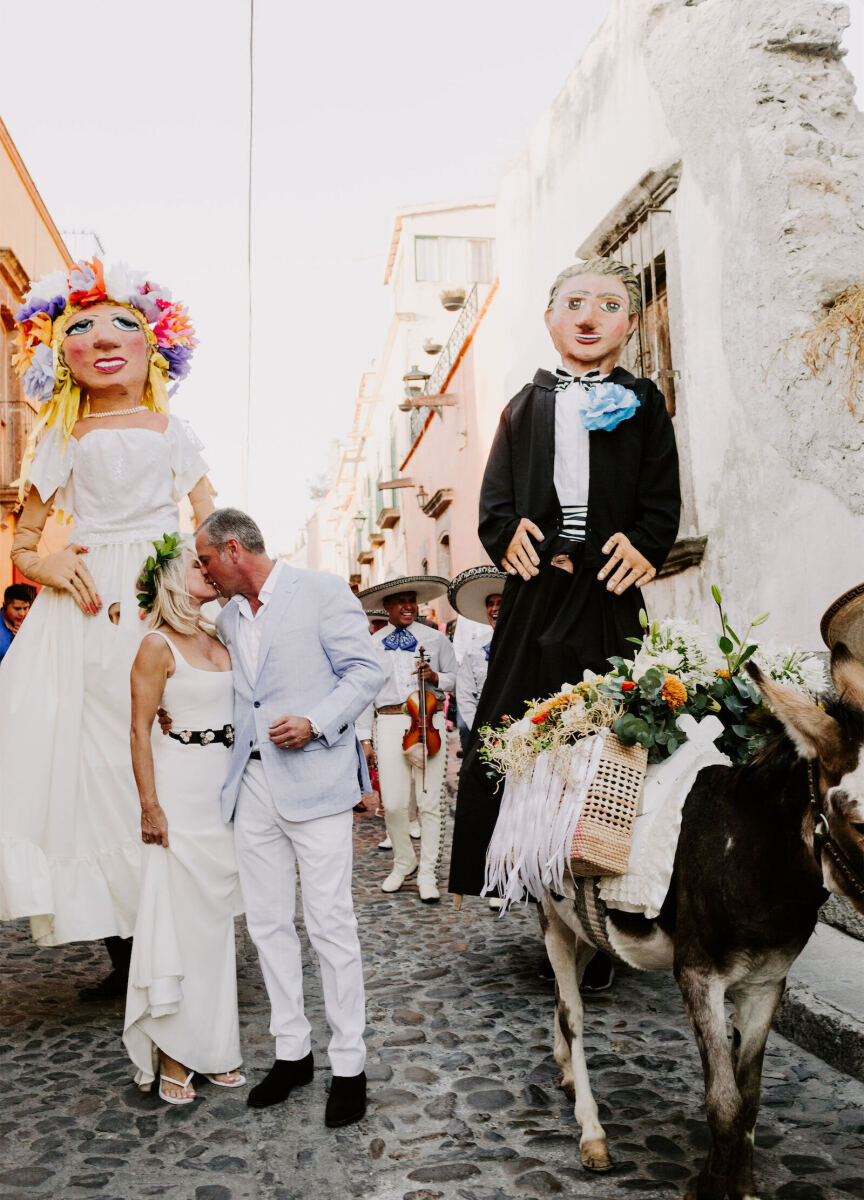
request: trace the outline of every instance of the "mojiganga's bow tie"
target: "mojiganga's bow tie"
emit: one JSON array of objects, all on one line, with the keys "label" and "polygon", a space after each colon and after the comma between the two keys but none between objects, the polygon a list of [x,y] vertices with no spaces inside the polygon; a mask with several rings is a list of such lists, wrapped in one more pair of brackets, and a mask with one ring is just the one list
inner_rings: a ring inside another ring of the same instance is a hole
[{"label": "mojiganga's bow tie", "polygon": [[406,629],[401,628],[397,628],[389,635],[383,639],[383,645],[386,650],[402,650],[413,651],[418,645],[417,639]]}]

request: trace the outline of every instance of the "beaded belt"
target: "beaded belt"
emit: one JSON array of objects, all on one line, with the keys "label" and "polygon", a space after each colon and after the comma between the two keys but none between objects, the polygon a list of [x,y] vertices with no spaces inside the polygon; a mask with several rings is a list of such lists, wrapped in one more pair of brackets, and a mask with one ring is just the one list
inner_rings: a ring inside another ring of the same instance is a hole
[{"label": "beaded belt", "polygon": [[214,743],[219,743],[230,747],[234,741],[234,730],[233,725],[227,724],[219,730],[208,729],[203,731],[191,730],[169,731],[169,737],[179,741],[183,744],[193,744],[206,745]]}]

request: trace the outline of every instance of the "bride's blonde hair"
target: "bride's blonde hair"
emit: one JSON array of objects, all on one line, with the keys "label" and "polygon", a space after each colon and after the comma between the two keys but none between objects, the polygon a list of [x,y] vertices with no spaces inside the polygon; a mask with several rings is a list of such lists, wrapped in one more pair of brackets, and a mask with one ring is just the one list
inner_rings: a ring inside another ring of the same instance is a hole
[{"label": "bride's blonde hair", "polygon": [[216,627],[191,602],[186,579],[189,556],[195,557],[193,548],[187,542],[182,554],[167,561],[153,576],[155,584],[155,599],[149,615],[148,624],[152,630],[164,624],[181,635],[194,636],[200,629],[211,636],[216,636]]}]

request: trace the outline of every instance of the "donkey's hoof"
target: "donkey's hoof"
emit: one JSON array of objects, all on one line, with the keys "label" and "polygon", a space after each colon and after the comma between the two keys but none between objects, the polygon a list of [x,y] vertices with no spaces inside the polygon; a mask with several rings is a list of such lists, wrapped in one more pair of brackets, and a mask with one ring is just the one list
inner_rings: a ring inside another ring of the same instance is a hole
[{"label": "donkey's hoof", "polygon": [[609,1155],[606,1140],[598,1138],[588,1140],[582,1143],[580,1147],[582,1166],[587,1169],[600,1172],[610,1170],[613,1166]]},{"label": "donkey's hoof", "polygon": [[570,1100],[575,1100],[575,1087],[572,1077],[568,1080],[562,1075],[557,1081],[556,1086],[561,1089]]}]

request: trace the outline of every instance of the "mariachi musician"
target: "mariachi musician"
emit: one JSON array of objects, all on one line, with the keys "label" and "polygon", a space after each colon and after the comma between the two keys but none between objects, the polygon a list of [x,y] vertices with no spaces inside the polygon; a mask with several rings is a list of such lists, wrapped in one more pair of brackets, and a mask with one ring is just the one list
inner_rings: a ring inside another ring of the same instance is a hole
[{"label": "mariachi musician", "polygon": [[[418,604],[427,603],[447,593],[448,579],[428,576],[398,578],[357,593],[366,612],[382,606],[388,614],[388,623],[372,637],[386,679],[373,704],[357,722],[357,730],[369,761],[376,760],[387,833],[393,848],[393,869],[380,886],[384,892],[397,892],[416,870],[420,899],[425,903],[435,903],[440,899],[437,878],[444,828],[444,785],[446,769],[446,738],[443,707],[444,693],[455,689],[457,662],[451,642],[438,630],[418,621]],[[413,780],[421,833],[419,868],[409,834],[409,803]],[[373,716],[375,720],[374,751],[372,741]]]}]

